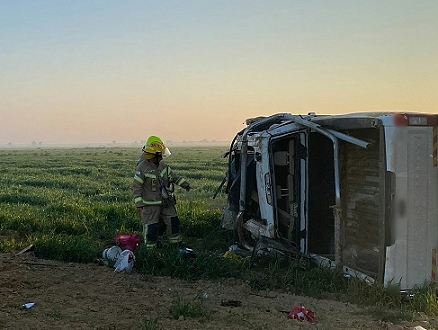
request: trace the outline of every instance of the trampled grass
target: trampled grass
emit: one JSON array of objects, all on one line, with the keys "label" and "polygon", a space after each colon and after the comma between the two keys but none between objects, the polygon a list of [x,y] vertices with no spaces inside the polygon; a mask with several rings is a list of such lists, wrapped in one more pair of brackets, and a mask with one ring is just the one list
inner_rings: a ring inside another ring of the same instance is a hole
[{"label": "trampled grass", "polygon": [[[135,210],[131,190],[134,168],[140,155],[139,148],[103,148],[36,149],[18,150],[0,149],[0,252],[15,252],[33,243],[38,257],[76,262],[91,262],[100,257],[103,250],[114,244],[114,236],[119,233],[142,233],[139,215]],[[370,286],[355,279],[347,279],[334,272],[284,257],[252,260],[248,258],[239,261],[223,258],[223,254],[233,242],[231,233],[220,228],[220,216],[227,197],[221,190],[215,199],[212,198],[225,175],[227,161],[219,156],[228,149],[224,147],[173,147],[172,154],[166,161],[175,171],[186,178],[193,188],[190,192],[177,188],[177,206],[184,241],[196,249],[197,258],[186,260],[176,250],[164,248],[154,252],[147,252],[141,244],[136,253],[135,269],[146,275],[172,276],[192,281],[199,279],[217,279],[223,277],[242,278],[255,289],[279,289],[320,298],[328,297],[371,306],[382,306],[395,309],[399,316],[414,311],[438,315],[438,301],[435,287],[428,285],[415,291],[408,299],[376,285]],[[174,306],[186,306],[180,302]],[[389,318],[387,313],[380,318]]]}]

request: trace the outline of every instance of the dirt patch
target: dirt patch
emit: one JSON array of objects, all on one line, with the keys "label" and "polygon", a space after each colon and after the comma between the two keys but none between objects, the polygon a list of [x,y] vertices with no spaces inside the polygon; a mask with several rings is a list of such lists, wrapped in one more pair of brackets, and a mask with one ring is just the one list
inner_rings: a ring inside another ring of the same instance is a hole
[{"label": "dirt patch", "polygon": [[[364,308],[331,300],[321,300],[273,291],[255,292],[246,284],[239,280],[229,279],[214,282],[202,281],[191,283],[165,277],[146,277],[136,273],[135,269],[130,273],[115,273],[111,267],[94,264],[84,264],[68,263],[37,259],[31,251],[18,256],[10,254],[0,254],[0,329],[146,329],[144,321],[158,319],[158,329],[364,329],[411,329],[420,325],[430,330],[434,321],[423,316],[418,321],[395,324],[374,320]],[[174,319],[169,309],[177,296],[185,302],[198,302],[201,298],[208,313],[208,318],[184,318]],[[287,312],[299,304],[315,312],[316,318],[314,322],[301,322],[287,318]],[[223,301],[237,301],[239,306],[224,306]],[[34,306],[28,310],[21,306],[29,302],[35,302]]]}]

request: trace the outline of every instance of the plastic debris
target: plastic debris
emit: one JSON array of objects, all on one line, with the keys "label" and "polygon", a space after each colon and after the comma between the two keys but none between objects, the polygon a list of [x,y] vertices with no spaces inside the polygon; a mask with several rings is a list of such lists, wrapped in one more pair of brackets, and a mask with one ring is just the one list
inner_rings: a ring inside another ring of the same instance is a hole
[{"label": "plastic debris", "polygon": [[226,251],[223,256],[225,258],[237,261],[241,261],[242,259],[242,257],[234,252],[229,250],[230,251]]},{"label": "plastic debris", "polygon": [[193,249],[183,246],[182,246],[178,249],[183,258],[187,259],[196,258],[196,255]]},{"label": "plastic debris", "polygon": [[33,302],[28,302],[30,303],[26,303],[21,306],[25,308],[28,309],[34,306],[36,304]]},{"label": "plastic debris", "polygon": [[119,256],[115,264],[114,263],[115,272],[119,272],[125,270],[128,272],[131,272],[133,268],[135,260],[135,256],[133,252],[130,250],[124,250]]},{"label": "plastic debris", "polygon": [[287,317],[291,319],[295,319],[301,321],[306,321],[313,322],[315,318],[315,314],[312,310],[308,309],[307,309],[303,306],[296,306],[288,313]]},{"label": "plastic debris", "polygon": [[113,246],[111,247],[106,249],[102,252],[102,256],[104,260],[116,261],[119,257],[122,252],[122,249],[118,246]]},{"label": "plastic debris", "polygon": [[140,242],[140,235],[136,234],[117,234],[114,239],[117,246],[120,246],[122,250],[129,250],[134,251],[139,246]]},{"label": "plastic debris", "polygon": [[35,250],[35,246],[32,244],[26,247],[16,254],[16,256],[20,255],[27,252],[33,251]]}]

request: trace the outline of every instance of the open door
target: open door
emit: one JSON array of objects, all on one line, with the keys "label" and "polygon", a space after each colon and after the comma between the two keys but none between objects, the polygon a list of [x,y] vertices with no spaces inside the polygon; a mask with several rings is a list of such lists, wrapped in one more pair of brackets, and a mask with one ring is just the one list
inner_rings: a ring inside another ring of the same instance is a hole
[{"label": "open door", "polygon": [[305,146],[305,134],[297,133],[274,141],[272,144],[273,170],[273,181],[275,189],[275,205],[277,229],[277,237],[290,243],[301,252],[305,253],[306,239],[307,233],[306,228],[305,201],[304,194],[307,150]]},{"label": "open door", "polygon": [[308,241],[308,253],[315,254],[334,260],[335,258],[335,221],[333,211],[333,207],[336,203],[335,193],[334,170],[334,159],[333,144],[331,140],[321,134],[313,132],[309,134],[308,143]]}]

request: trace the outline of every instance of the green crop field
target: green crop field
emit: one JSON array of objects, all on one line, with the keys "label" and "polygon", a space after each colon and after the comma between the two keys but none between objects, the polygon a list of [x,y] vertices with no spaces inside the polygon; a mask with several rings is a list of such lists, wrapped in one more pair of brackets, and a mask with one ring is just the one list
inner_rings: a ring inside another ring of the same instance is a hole
[{"label": "green crop field", "polygon": [[[141,154],[139,148],[101,147],[97,148],[68,148],[0,149],[0,252],[17,252],[32,244],[37,257],[76,262],[92,262],[101,256],[103,249],[114,245],[114,236],[121,233],[141,233],[140,216],[135,209],[131,189],[135,165]],[[181,222],[181,229],[185,243],[195,248],[196,258],[190,261],[183,259],[176,249],[149,251],[141,244],[135,252],[136,258],[135,267],[139,273],[177,277],[192,280],[201,278],[214,279],[225,277],[243,278],[254,289],[274,288],[322,298],[327,293],[339,299],[356,303],[394,308],[401,313],[408,311],[423,311],[430,314],[438,315],[438,302],[435,284],[419,288],[407,301],[402,295],[383,290],[378,284],[372,286],[355,279],[346,279],[338,273],[312,265],[302,261],[279,257],[230,259],[222,257],[233,242],[232,233],[221,228],[219,220],[227,198],[223,189],[213,198],[225,175],[228,160],[220,157],[228,147],[205,147],[171,147],[172,155],[165,160],[176,172],[188,180],[193,189],[189,192],[176,187],[177,209]]]},{"label": "green crop field", "polygon": [[[141,233],[141,226],[139,216],[134,207],[131,189],[134,169],[141,152],[138,148],[82,148],[52,149],[37,148],[22,150],[0,150],[0,234],[2,238],[0,245],[0,251],[7,252],[25,247],[33,243],[41,256],[70,261],[89,261],[98,256],[100,251],[113,243],[114,236],[118,233]],[[173,147],[171,156],[165,160],[176,172],[186,178],[193,188],[190,192],[177,188],[178,209],[183,233],[189,240],[204,237],[218,228],[221,211],[225,201],[225,195],[220,192],[214,200],[212,197],[219,186],[225,174],[227,160],[220,157],[227,147]]]}]

